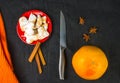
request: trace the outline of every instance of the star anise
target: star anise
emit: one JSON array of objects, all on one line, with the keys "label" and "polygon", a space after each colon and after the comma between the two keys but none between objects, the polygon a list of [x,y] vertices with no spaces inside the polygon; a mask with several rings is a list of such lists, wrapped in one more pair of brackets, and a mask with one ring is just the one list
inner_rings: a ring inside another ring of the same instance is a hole
[{"label": "star anise", "polygon": [[97,32],[97,28],[94,26],[92,27],[90,27],[89,32],[89,33],[94,34]]},{"label": "star anise", "polygon": [[84,25],[85,21],[86,20],[82,17],[80,17],[79,20],[79,24]]},{"label": "star anise", "polygon": [[87,34],[83,34],[83,38],[87,43],[88,41],[89,39],[90,41],[90,36]]}]

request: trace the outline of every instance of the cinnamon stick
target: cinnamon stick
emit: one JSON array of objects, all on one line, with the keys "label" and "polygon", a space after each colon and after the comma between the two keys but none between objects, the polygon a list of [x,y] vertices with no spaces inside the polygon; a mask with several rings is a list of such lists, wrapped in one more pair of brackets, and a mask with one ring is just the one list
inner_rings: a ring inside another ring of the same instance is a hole
[{"label": "cinnamon stick", "polygon": [[33,58],[34,58],[37,51],[40,45],[40,42],[38,42],[35,46],[29,58],[28,59],[29,62],[32,62]]},{"label": "cinnamon stick", "polygon": [[40,48],[38,48],[38,53],[40,58],[43,65],[46,65],[46,62],[43,56],[43,54]]},{"label": "cinnamon stick", "polygon": [[42,73],[42,69],[40,63],[40,61],[38,53],[36,53],[35,58],[37,64],[38,70],[40,74]]}]

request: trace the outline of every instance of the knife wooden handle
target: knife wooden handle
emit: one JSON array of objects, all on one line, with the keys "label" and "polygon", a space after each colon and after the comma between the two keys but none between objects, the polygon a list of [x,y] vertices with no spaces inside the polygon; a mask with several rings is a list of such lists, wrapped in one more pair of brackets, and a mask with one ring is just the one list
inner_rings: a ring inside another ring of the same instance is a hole
[{"label": "knife wooden handle", "polygon": [[64,52],[65,48],[60,47],[60,51],[59,64],[59,76],[60,80],[64,80],[64,76],[65,66],[65,56]]}]

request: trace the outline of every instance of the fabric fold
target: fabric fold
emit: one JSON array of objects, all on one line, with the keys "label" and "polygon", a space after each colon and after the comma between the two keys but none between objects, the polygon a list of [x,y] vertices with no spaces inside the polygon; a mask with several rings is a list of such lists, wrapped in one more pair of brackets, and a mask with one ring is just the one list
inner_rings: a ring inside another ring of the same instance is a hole
[{"label": "fabric fold", "polygon": [[0,14],[0,41],[1,39],[2,46],[4,50],[3,49],[6,59],[13,70],[12,62],[10,56],[10,54],[7,48],[7,46],[6,35],[3,21],[1,13]]},{"label": "fabric fold", "polygon": [[8,50],[6,37],[4,24],[3,21],[1,13],[0,14],[0,83],[19,83],[18,80],[13,71],[13,67],[11,59],[10,54]]}]

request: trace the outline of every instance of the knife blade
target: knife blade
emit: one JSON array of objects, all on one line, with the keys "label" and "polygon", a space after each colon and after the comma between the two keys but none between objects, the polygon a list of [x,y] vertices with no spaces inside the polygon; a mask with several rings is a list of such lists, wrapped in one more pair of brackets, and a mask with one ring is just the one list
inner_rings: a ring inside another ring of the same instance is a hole
[{"label": "knife blade", "polygon": [[64,52],[67,46],[66,43],[66,25],[64,16],[62,11],[60,11],[60,50],[59,63],[59,76],[60,80],[64,80],[64,76],[65,64],[65,53]]}]

